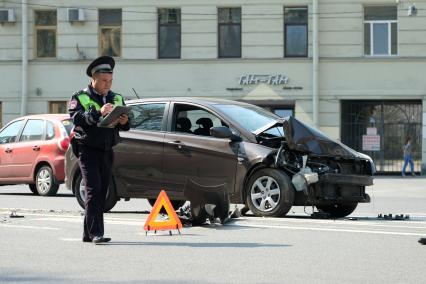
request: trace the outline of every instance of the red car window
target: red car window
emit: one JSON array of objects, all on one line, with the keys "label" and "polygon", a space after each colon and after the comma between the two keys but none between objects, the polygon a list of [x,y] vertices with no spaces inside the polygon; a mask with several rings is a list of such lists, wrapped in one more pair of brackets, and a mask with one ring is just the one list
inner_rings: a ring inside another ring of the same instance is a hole
[{"label": "red car window", "polygon": [[34,119],[29,119],[26,124],[22,133],[19,141],[32,141],[41,140],[43,139],[44,127],[44,120]]},{"label": "red car window", "polygon": [[0,133],[0,144],[12,143],[15,142],[17,135],[18,135],[24,121],[22,120],[17,121],[13,122],[4,128]]}]

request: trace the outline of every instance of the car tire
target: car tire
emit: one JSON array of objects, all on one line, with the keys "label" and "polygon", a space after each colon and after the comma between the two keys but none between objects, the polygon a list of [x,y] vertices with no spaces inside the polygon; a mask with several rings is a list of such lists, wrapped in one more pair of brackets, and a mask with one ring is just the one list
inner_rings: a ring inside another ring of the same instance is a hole
[{"label": "car tire", "polygon": [[253,214],[257,216],[272,217],[276,217],[285,216],[291,208],[294,202],[295,192],[289,177],[284,173],[276,169],[268,168],[257,170],[250,178],[246,190],[246,203]]},{"label": "car tire", "polygon": [[355,203],[339,204],[333,204],[327,205],[315,206],[321,211],[330,214],[332,218],[342,218],[347,216],[354,212],[358,204],[356,201]]},{"label": "car tire", "polygon": [[[181,207],[185,204],[186,201],[180,200],[170,200],[171,203],[174,209],[175,210],[179,209]],[[148,203],[153,207],[156,201],[156,199],[150,199],[152,198],[148,199],[147,198]]]},{"label": "car tire", "polygon": [[37,195],[39,195],[37,189],[36,184],[29,184],[30,191],[34,194]]},{"label": "car tire", "polygon": [[56,194],[59,188],[59,185],[56,180],[53,174],[51,167],[47,166],[43,166],[38,169],[38,170],[35,177],[35,185],[37,193],[41,196],[52,196]]},{"label": "car tire", "polygon": [[[85,204],[86,194],[84,188],[84,184],[81,173],[78,173],[75,179],[75,181],[73,185],[73,191],[77,200],[78,204],[82,207],[81,208],[85,209]],[[107,196],[106,196],[104,212],[109,212],[116,204],[118,200],[116,196],[114,183],[111,179],[110,184],[110,185],[108,189]]]}]

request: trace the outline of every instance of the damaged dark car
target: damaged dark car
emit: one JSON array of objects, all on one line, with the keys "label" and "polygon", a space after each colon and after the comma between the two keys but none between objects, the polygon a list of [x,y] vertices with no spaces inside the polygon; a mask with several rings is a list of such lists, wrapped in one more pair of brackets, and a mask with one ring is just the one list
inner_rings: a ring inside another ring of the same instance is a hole
[{"label": "damaged dark car", "polygon": [[[282,118],[259,107],[246,103],[217,99],[193,98],[167,98],[163,99],[141,99],[126,102],[132,109],[130,116],[131,131],[121,133],[121,142],[115,148],[115,158],[112,181],[106,201],[106,210],[111,210],[119,199],[146,198],[153,204],[161,189],[165,189],[175,207],[179,207],[187,200],[200,204],[209,203],[206,199],[220,197],[217,204],[225,202],[245,204],[255,216],[285,216],[292,206],[313,206],[335,218],[343,217],[352,213],[359,203],[371,201],[364,188],[373,184],[374,164],[371,158],[329,138],[324,134],[292,117]],[[66,156],[66,183],[68,188],[74,192],[80,205],[84,207],[84,187],[77,161],[69,149]],[[205,218],[205,208],[198,205],[196,217]],[[217,206],[223,211],[229,211],[228,206]]]}]

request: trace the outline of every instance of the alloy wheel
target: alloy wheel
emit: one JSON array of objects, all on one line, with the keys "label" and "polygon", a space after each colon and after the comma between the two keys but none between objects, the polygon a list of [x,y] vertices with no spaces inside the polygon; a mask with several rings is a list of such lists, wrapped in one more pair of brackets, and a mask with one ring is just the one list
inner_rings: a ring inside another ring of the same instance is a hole
[{"label": "alloy wheel", "polygon": [[251,200],[256,209],[264,212],[268,212],[274,210],[277,206],[279,202],[281,193],[279,185],[275,179],[270,176],[261,176],[254,182],[251,188]]},{"label": "alloy wheel", "polygon": [[43,169],[39,171],[37,178],[37,186],[38,190],[41,194],[49,192],[52,186],[52,177],[50,173],[47,169]]}]

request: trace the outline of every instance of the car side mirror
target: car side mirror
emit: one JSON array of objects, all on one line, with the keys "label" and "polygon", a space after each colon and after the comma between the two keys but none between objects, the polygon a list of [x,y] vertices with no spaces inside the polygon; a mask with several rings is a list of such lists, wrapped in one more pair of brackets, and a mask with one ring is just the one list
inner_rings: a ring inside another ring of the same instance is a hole
[{"label": "car side mirror", "polygon": [[238,136],[232,133],[232,132],[228,127],[224,126],[217,126],[219,127],[214,127],[210,128],[210,133],[212,137],[221,138],[227,138],[232,140],[230,141],[239,141],[243,140]]}]

